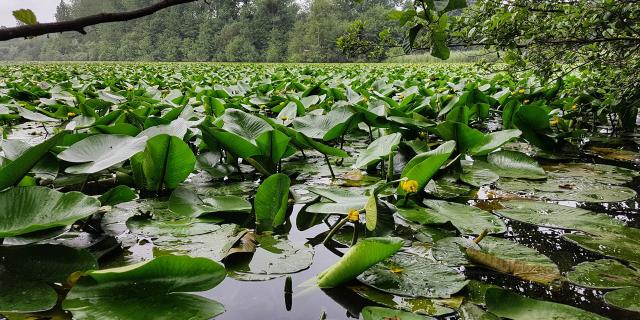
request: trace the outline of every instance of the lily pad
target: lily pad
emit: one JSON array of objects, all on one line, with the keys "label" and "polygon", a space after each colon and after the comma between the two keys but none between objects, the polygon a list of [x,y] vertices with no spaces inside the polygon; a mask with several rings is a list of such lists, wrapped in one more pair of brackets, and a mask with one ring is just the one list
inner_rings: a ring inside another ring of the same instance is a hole
[{"label": "lily pad", "polygon": [[0,237],[10,237],[50,228],[69,225],[80,219],[87,217],[98,211],[100,203],[97,199],[85,195],[79,192],[62,193],[46,187],[16,187],[0,193]]},{"label": "lily pad", "polygon": [[173,191],[169,199],[168,204],[170,210],[182,216],[197,217],[208,213],[229,212],[250,212],[252,208],[251,204],[242,197],[230,195],[218,196],[212,196],[207,198],[201,199],[195,191],[183,187],[179,187]]},{"label": "lily pad", "polygon": [[546,320],[550,319],[563,320],[571,320],[575,319],[588,320],[603,320],[607,318],[598,315],[587,311],[566,305],[551,302],[532,299],[502,289],[490,288],[486,294],[486,304],[489,311],[498,316],[515,320]]},{"label": "lily pad", "polygon": [[625,201],[636,196],[636,192],[632,189],[623,186],[589,182],[586,178],[571,178],[565,177],[561,178],[551,175],[547,181],[534,181],[502,178],[498,182],[497,187],[505,191],[525,193],[527,197],[540,198],[555,201],[605,202],[616,202]]},{"label": "lily pad", "polygon": [[433,316],[437,316],[449,314],[455,311],[445,305],[445,301],[438,299],[402,297],[383,292],[367,286],[362,285],[348,287],[360,296],[367,299],[384,306],[391,308],[403,310],[414,313]]},{"label": "lily pad", "polygon": [[58,154],[58,158],[65,161],[75,163],[84,163],[82,164],[69,167],[64,171],[69,173],[80,174],[88,174],[95,173],[108,168],[125,161],[140,151],[144,150],[147,137],[136,138],[124,135],[97,134],[86,138],[70,146],[69,148]]},{"label": "lily pad", "polygon": [[537,282],[547,285],[561,278],[558,268],[553,261],[535,250],[519,244],[515,242],[504,239],[492,237],[485,237],[479,244],[481,250],[470,248],[466,249],[467,256],[474,264],[484,266],[496,271],[513,275],[522,279]]},{"label": "lily pad", "polygon": [[209,259],[183,256],[163,256],[153,260],[118,268],[87,272],[71,290],[61,306],[66,310],[71,311],[74,317],[80,319],[134,319],[167,318],[209,319],[224,312],[224,308],[220,303],[188,292],[204,291],[213,288],[223,280],[226,272],[223,266]]},{"label": "lily pad", "polygon": [[362,309],[361,313],[363,320],[369,320],[392,319],[415,320],[427,320],[431,319],[435,320],[435,318],[427,317],[404,311],[394,309],[379,307],[375,307],[369,306]]},{"label": "lily pad", "polygon": [[402,136],[400,133],[393,133],[395,134],[386,135],[379,138],[372,142],[367,148],[367,149],[360,153],[357,160],[354,167],[359,168],[370,165],[382,160],[386,157],[396,148],[400,141]]},{"label": "lily pad", "polygon": [[509,150],[503,150],[491,153],[487,157],[487,163],[491,165],[489,169],[493,171],[501,177],[532,179],[542,179],[546,178],[545,170],[538,164],[536,160],[523,153]]},{"label": "lily pad", "polygon": [[428,208],[425,208],[415,205],[409,208],[398,208],[399,215],[408,220],[422,224],[442,224],[450,222],[463,234],[479,234],[486,230],[490,233],[501,233],[506,231],[506,227],[500,219],[487,211],[468,205],[438,200],[425,200],[424,203]]},{"label": "lily pad", "polygon": [[633,180],[634,177],[640,176],[638,171],[605,164],[581,163],[559,163],[559,164],[544,166],[549,176],[558,179],[581,180],[595,183],[619,185],[627,183]]},{"label": "lily pad", "polygon": [[458,237],[448,237],[440,240],[436,241],[432,248],[432,252],[433,258],[439,262],[451,267],[468,266],[473,264],[467,257],[466,250],[468,248],[480,249],[478,245],[469,239]]},{"label": "lily pad", "polygon": [[371,267],[359,276],[358,280],[377,289],[397,295],[413,297],[442,298],[448,298],[462,289],[467,283],[464,276],[451,268],[433,261],[429,259],[413,255],[399,253]]},{"label": "lily pad", "polygon": [[312,247],[306,244],[295,243],[288,241],[285,237],[268,235],[257,235],[256,238],[259,245],[249,259],[233,265],[229,267],[234,272],[229,275],[240,280],[255,280],[270,279],[276,277],[301,271],[308,268],[313,262],[314,251]]},{"label": "lily pad", "polygon": [[623,309],[635,312],[640,312],[640,287],[634,286],[636,287],[628,287],[609,292],[604,295],[604,299],[607,303],[617,307]]},{"label": "lily pad", "polygon": [[591,262],[583,262],[574,267],[574,269],[567,274],[567,279],[571,282],[582,287],[602,289],[615,289],[638,285],[640,278],[640,272],[625,266],[616,260],[606,259],[603,259]]}]

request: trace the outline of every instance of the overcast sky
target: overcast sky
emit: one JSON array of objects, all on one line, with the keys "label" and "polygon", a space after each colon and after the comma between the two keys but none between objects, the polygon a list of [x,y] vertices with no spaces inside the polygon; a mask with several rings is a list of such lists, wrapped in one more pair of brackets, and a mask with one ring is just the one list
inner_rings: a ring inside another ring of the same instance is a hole
[{"label": "overcast sky", "polygon": [[0,0],[0,26],[16,26],[16,21],[12,14],[13,11],[19,9],[31,9],[35,14],[39,22],[50,22],[55,20],[54,16],[56,8],[60,1],[61,0]]}]

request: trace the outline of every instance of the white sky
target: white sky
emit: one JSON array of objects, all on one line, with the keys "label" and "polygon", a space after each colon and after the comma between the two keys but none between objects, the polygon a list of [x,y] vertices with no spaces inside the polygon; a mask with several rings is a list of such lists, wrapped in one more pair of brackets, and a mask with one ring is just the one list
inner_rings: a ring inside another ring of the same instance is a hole
[{"label": "white sky", "polygon": [[31,9],[35,14],[39,22],[51,22],[55,20],[54,16],[56,8],[60,1],[61,0],[0,0],[0,26],[16,26],[16,21],[12,14],[13,11],[19,9]]}]

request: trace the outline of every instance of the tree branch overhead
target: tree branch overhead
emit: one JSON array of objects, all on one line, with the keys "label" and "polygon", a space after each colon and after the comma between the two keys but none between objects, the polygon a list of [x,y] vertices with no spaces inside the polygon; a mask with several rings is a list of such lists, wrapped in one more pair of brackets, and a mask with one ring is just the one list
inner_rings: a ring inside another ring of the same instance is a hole
[{"label": "tree branch overhead", "polygon": [[131,11],[107,13],[101,13],[71,20],[58,22],[32,24],[0,29],[0,41],[6,41],[11,39],[20,38],[33,37],[53,33],[71,31],[75,31],[86,35],[85,27],[105,23],[126,21],[135,19],[150,15],[163,9],[173,6],[198,1],[196,0],[163,0],[152,5]]}]

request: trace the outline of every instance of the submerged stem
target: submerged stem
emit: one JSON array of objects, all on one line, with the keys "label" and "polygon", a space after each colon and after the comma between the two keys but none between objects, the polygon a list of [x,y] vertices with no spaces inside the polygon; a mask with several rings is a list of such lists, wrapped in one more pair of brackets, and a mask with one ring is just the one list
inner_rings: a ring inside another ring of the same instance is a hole
[{"label": "submerged stem", "polygon": [[337,223],[336,224],[329,232],[323,241],[323,244],[326,245],[340,228],[345,225],[348,221],[348,217],[345,217]]},{"label": "submerged stem", "polygon": [[324,157],[327,164],[329,168],[331,175],[332,179],[335,179],[335,175],[329,160],[328,156],[325,154],[324,153]]}]

